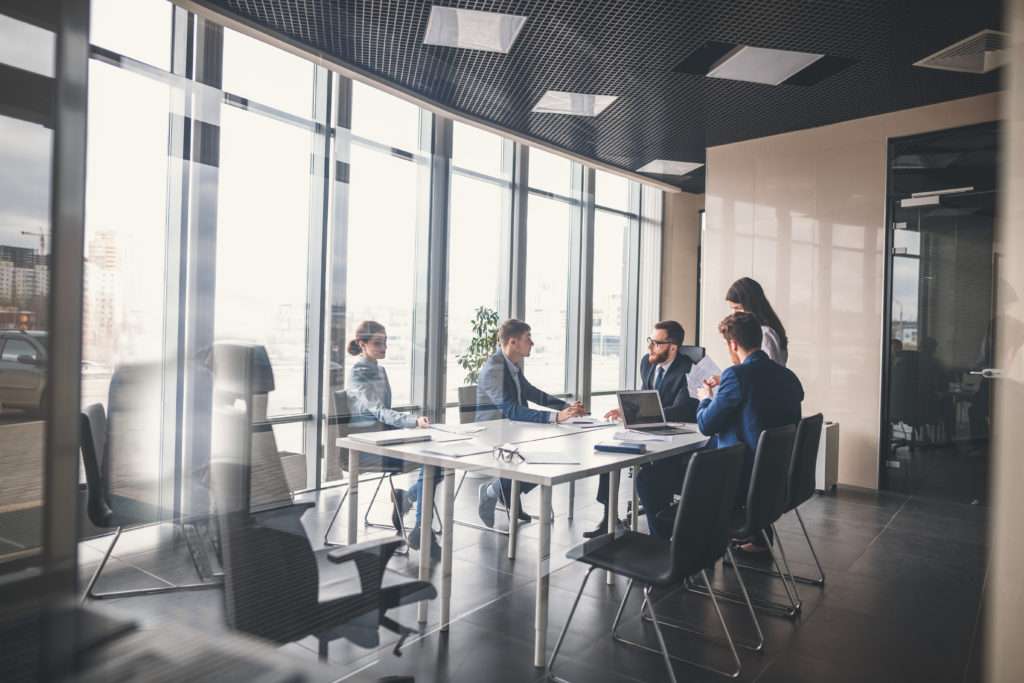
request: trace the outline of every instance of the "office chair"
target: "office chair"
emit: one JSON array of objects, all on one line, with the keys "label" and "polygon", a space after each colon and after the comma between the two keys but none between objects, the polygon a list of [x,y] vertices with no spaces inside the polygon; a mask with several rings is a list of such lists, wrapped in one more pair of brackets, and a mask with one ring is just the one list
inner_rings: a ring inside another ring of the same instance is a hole
[{"label": "office chair", "polygon": [[[343,390],[335,390],[331,394],[328,422],[328,441],[327,448],[336,452],[337,461],[343,473],[348,473],[348,449],[341,448],[336,445],[337,439],[354,433],[376,431],[382,427],[371,415],[357,415],[352,412],[347,392]],[[397,490],[393,481],[394,476],[418,471],[420,466],[414,463],[396,461],[372,454],[360,452],[359,474],[377,474],[377,483],[363,518],[364,526],[391,529],[396,525],[371,520],[370,515],[374,503],[385,480],[388,482],[391,502],[397,507]],[[334,547],[344,545],[330,540],[330,534],[350,491],[346,488],[332,516],[324,535],[324,545]],[[406,543],[410,531],[402,521],[400,535]],[[435,509],[435,518],[440,523],[440,518]],[[398,554],[408,554],[407,547]]]},{"label": "office chair", "polygon": [[[401,636],[393,651],[399,656],[406,637],[417,632],[400,624],[385,615],[389,609],[410,603],[437,598],[436,588],[428,581],[410,581],[384,587],[382,582],[386,565],[403,542],[399,536],[313,552],[300,518],[313,502],[251,514],[245,493],[250,476],[244,463],[219,461],[212,464],[213,481],[216,498],[225,578],[225,613],[228,627],[282,644],[313,636],[318,640],[318,658],[326,660],[330,641],[343,637],[362,647],[374,648],[380,645],[379,629],[383,627]],[[359,577],[359,592],[321,601],[318,559],[335,564],[355,562]]]},{"label": "office chair", "polygon": [[[757,447],[747,495],[745,508],[739,511],[729,532],[732,538],[742,538],[760,535],[767,546],[776,571],[783,579],[783,585],[790,604],[786,605],[766,600],[717,591],[719,597],[735,604],[745,605],[749,601],[757,608],[784,616],[795,618],[801,610],[801,601],[787,561],[782,541],[773,524],[785,511],[788,501],[789,479],[794,450],[796,428],[793,424],[782,427],[766,430],[761,433]],[[767,527],[772,529],[775,541],[778,545],[782,568],[766,531]],[[689,586],[692,591],[707,595],[705,589]]]},{"label": "office chair", "polygon": [[680,345],[678,348],[678,354],[690,360],[695,365],[701,361],[706,356],[706,351],[704,347],[696,346]]},{"label": "office chair", "polygon": [[[815,487],[815,474],[820,440],[824,422],[822,413],[801,419],[797,427],[792,460],[789,473],[788,495],[784,514],[791,511],[795,514],[818,570],[818,578],[809,578],[793,574],[794,581],[810,585],[823,586],[825,582],[825,574],[799,511],[799,506],[814,496]],[[777,572],[761,567],[743,564],[742,568],[782,578]]]},{"label": "office chair", "polygon": [[[591,540],[569,551],[567,557],[589,565],[569,614],[548,663],[548,674],[554,677],[554,664],[590,575],[596,569],[603,569],[628,578],[629,583],[612,624],[612,636],[615,641],[662,656],[667,667],[669,681],[677,681],[672,661],[680,661],[729,677],[739,676],[741,664],[734,642],[714,594],[710,593],[715,612],[723,629],[735,666],[735,671],[723,671],[670,654],[661,631],[664,622],[657,616],[651,596],[652,588],[674,588],[687,577],[699,574],[710,592],[710,583],[707,573],[722,556],[731,552],[728,546],[730,521],[737,487],[740,479],[744,456],[742,444],[731,447],[696,453],[690,460],[681,490],[680,504],[676,507],[672,538],[668,541],[651,535],[625,530]],[[618,629],[626,603],[636,582],[641,585],[645,599],[642,606],[648,612],[657,637],[658,648],[619,637]]]},{"label": "office chair", "polygon": [[146,442],[152,435],[149,413],[138,401],[140,393],[152,388],[159,379],[160,369],[154,366],[123,366],[114,371],[108,395],[110,418],[102,404],[91,404],[82,411],[80,418],[80,449],[87,484],[87,514],[91,523],[100,529],[114,529],[114,536],[87,584],[80,600],[127,597],[183,590],[196,590],[221,586],[221,581],[204,581],[186,584],[173,584],[165,581],[166,586],[96,593],[94,588],[122,534],[124,527],[167,521],[168,514],[149,501],[158,499],[158,481],[152,479],[145,467],[137,467],[139,458],[144,457]]}]

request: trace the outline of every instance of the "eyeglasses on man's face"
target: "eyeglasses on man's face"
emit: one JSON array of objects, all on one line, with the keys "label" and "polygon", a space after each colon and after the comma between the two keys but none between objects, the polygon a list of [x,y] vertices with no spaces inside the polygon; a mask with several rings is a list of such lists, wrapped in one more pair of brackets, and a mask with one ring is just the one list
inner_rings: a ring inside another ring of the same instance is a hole
[{"label": "eyeglasses on man's face", "polygon": [[676,343],[670,340],[660,340],[649,337],[647,339],[648,346],[674,345]]}]

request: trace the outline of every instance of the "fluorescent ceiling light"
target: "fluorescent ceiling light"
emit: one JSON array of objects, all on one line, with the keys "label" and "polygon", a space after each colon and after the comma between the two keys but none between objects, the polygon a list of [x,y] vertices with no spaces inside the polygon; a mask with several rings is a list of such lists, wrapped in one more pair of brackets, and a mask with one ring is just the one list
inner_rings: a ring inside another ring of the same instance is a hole
[{"label": "fluorescent ceiling light", "polygon": [[554,113],[594,117],[601,113],[616,100],[618,96],[586,94],[549,90],[542,97],[534,107],[532,111],[538,113]]},{"label": "fluorescent ceiling light", "polygon": [[774,85],[779,85],[824,56],[819,54],[745,46],[740,46],[715,65],[707,74],[708,77],[736,80]]},{"label": "fluorescent ceiling light", "polygon": [[695,162],[677,161],[656,159],[637,169],[637,172],[664,175],[676,175],[681,176],[686,175],[695,170],[702,167],[704,164]]},{"label": "fluorescent ceiling light", "polygon": [[447,7],[433,6],[423,40],[424,44],[507,53],[511,49],[528,17],[522,16]]}]

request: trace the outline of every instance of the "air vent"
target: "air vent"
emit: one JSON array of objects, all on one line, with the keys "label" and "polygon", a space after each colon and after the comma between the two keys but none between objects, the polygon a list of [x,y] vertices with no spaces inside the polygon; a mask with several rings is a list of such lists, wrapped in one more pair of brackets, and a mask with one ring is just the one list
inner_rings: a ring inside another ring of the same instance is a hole
[{"label": "air vent", "polygon": [[1009,34],[993,30],[983,30],[933,54],[915,63],[915,66],[966,73],[985,74],[1006,64],[1009,58]]}]

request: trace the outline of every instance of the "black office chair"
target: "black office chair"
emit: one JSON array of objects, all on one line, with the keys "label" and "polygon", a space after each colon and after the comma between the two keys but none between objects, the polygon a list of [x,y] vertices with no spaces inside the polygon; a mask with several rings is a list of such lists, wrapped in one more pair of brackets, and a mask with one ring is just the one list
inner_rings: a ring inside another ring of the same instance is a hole
[{"label": "black office chair", "polygon": [[[781,538],[775,529],[774,523],[785,512],[788,501],[789,479],[794,450],[796,425],[788,425],[763,431],[759,439],[746,500],[746,505],[737,515],[729,534],[734,538],[743,538],[761,536],[767,546],[777,573],[783,578],[783,583],[790,605],[785,605],[757,598],[750,599],[754,606],[767,611],[794,618],[800,612],[801,602],[785,554]],[[743,605],[747,604],[746,596],[718,591],[718,596],[730,602]],[[768,528],[772,529],[775,541],[778,545],[782,568],[776,556],[771,540],[766,532]],[[707,595],[704,589],[692,586],[691,590]]]},{"label": "black office chair", "polygon": [[706,355],[706,351],[704,347],[696,346],[680,345],[678,348],[678,354],[690,360],[694,365],[700,362]]},{"label": "black office chair", "polygon": [[[385,616],[388,610],[409,603],[437,598],[436,588],[427,581],[410,581],[383,587],[382,582],[386,565],[403,542],[400,537],[381,539],[334,549],[313,551],[300,519],[310,503],[251,514],[244,492],[250,477],[244,464],[216,461],[212,466],[225,578],[225,611],[227,623],[231,628],[280,643],[294,642],[311,635],[317,638],[319,658],[326,659],[330,641],[343,637],[364,648],[379,647],[379,628],[383,627],[401,636],[394,650],[400,656],[403,641],[415,631]],[[325,601],[319,599],[320,585],[318,555],[335,564],[352,561],[356,564],[360,583],[358,592]]]},{"label": "black office chair", "polygon": [[[116,492],[111,480],[114,468],[110,451],[117,446],[116,435],[139,426],[130,424],[121,429],[116,423],[111,430],[103,404],[91,404],[82,411],[80,419],[80,450],[86,476],[87,492],[87,515],[94,526],[101,529],[114,529],[114,535],[102,559],[92,575],[81,598],[82,603],[88,598],[100,599],[136,596],[183,590],[203,589],[221,586],[221,581],[204,581],[188,584],[174,584],[164,581],[166,586],[96,593],[94,588],[126,526],[147,524],[163,521],[166,517],[159,509],[136,496],[125,495],[131,492],[133,482],[128,482],[124,489]],[[110,396],[112,407],[119,401],[119,389],[127,371],[119,369],[112,379]],[[112,411],[115,418],[130,422],[132,417],[121,418],[115,406]]]},{"label": "black office chair", "polygon": [[[734,643],[714,595],[710,595],[735,663],[736,671],[726,672],[672,655],[668,652],[650,596],[652,588],[678,586],[686,577],[699,574],[710,592],[710,583],[707,572],[728,550],[729,526],[744,457],[744,447],[738,446],[696,453],[690,460],[681,491],[681,499],[676,511],[671,541],[627,530],[605,535],[576,547],[568,553],[568,557],[590,565],[548,663],[549,675],[553,675],[554,664],[588,579],[595,569],[603,569],[628,578],[629,584],[612,624],[612,638],[619,642],[663,656],[671,682],[677,681],[671,660],[681,661],[729,677],[737,677],[742,666]],[[634,583],[642,584],[646,608],[654,625],[659,649],[618,637],[617,629]]]}]

